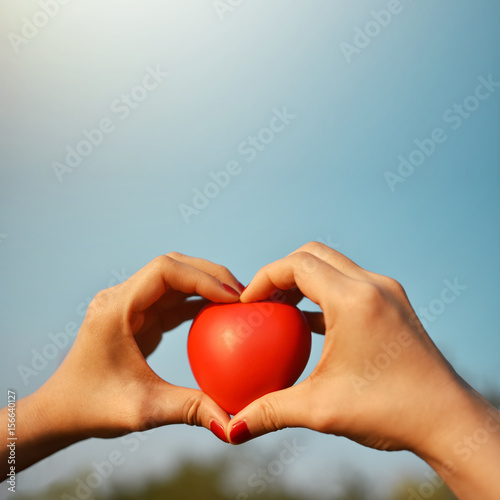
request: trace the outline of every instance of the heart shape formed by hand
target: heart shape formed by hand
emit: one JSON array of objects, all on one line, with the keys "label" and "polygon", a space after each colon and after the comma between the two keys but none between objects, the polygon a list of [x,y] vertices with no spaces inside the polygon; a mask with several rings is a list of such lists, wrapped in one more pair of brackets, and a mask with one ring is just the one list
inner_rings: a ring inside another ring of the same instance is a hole
[{"label": "heart shape formed by hand", "polygon": [[192,323],[187,344],[188,356],[192,372],[200,388],[230,414],[234,415],[254,400],[268,393],[289,387],[295,383],[308,363],[311,347],[311,330],[303,313],[293,305],[270,301],[252,303],[210,304],[201,310]]}]

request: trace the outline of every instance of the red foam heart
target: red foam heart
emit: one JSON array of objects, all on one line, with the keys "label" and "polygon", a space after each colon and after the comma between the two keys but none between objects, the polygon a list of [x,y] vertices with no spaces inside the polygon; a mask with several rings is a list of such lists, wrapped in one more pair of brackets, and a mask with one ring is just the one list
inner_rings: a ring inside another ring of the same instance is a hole
[{"label": "red foam heart", "polygon": [[192,372],[200,388],[230,414],[234,415],[251,402],[267,393],[283,389],[294,384],[304,370],[309,358],[311,347],[311,330],[303,313],[293,305],[269,301],[251,303],[211,304],[202,309],[192,323],[187,344],[188,356]]}]

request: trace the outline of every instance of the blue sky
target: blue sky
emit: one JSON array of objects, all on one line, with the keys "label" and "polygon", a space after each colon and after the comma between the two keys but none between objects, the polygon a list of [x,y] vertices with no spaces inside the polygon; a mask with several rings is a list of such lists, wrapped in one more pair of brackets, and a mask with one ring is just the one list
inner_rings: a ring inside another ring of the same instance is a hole
[{"label": "blue sky", "polygon": [[[500,179],[500,47],[500,5],[495,1],[375,1],[245,2],[222,11],[221,3],[205,1],[72,3],[53,8],[51,17],[43,16],[42,2],[8,0],[0,6],[0,110],[0,320],[3,344],[0,367],[2,385],[25,395],[39,387],[55,370],[64,350],[25,383],[17,368],[32,363],[33,349],[41,352],[52,334],[81,321],[85,304],[97,291],[136,271],[155,256],[173,250],[210,259],[229,267],[245,284],[261,266],[314,239],[329,243],[367,269],[399,279],[416,309],[430,307],[436,312],[427,329],[458,371],[480,390],[498,386],[500,341],[498,316]],[[308,450],[286,475],[298,487],[307,487],[307,476],[318,470],[327,475],[345,465],[364,472],[379,487],[406,471],[420,474],[426,469],[411,455],[375,453],[341,439],[294,429],[250,443],[246,449],[256,457],[264,450],[279,445],[284,436],[300,436]],[[204,429],[164,428],[142,443],[112,479],[122,481],[168,470],[180,454],[199,458],[227,452]],[[22,487],[29,489],[64,478],[70,481],[93,461],[126,444],[116,440],[81,443],[24,472]],[[150,361],[157,373],[171,382],[195,386],[184,353],[188,324],[167,336]],[[179,206],[191,205],[197,189],[214,197],[186,221]],[[447,280],[464,286],[454,302],[441,307],[438,302]],[[211,176],[229,167],[238,172],[217,194]],[[77,166],[63,168],[69,148],[86,153]],[[268,130],[275,114],[288,115],[271,135]],[[321,339],[316,338],[308,372],[321,352]],[[416,164],[398,171],[400,155]],[[418,142],[427,144],[428,154],[418,153]],[[97,145],[84,145],[86,130]],[[25,20],[40,23],[30,33]]]}]

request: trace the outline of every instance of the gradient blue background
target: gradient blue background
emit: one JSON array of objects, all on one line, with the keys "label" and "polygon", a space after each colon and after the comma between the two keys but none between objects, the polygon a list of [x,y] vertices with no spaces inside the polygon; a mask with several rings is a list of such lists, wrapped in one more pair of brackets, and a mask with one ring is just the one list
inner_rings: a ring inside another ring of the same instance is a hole
[{"label": "gradient blue background", "polygon": [[[340,44],[353,42],[355,30],[372,20],[371,10],[387,9],[388,1],[243,2],[220,18],[211,1],[70,2],[15,54],[8,34],[21,33],[24,15],[30,20],[41,8],[39,2],[4,0],[0,6],[0,320],[2,340],[0,371],[5,405],[7,388],[16,389],[21,397],[35,391],[56,370],[65,350],[25,384],[18,372],[19,365],[30,366],[33,349],[42,350],[50,334],[63,330],[69,321],[82,322],[83,305],[99,290],[136,271],[157,255],[174,250],[226,264],[244,284],[263,265],[287,254],[311,239],[328,243],[367,269],[394,277],[403,284],[416,310],[439,298],[445,279],[456,279],[468,288],[427,327],[431,336],[460,373],[481,392],[499,388],[499,336],[500,87],[455,131],[442,118],[447,110],[473,93],[481,76],[500,82],[500,5],[497,0],[465,1],[401,0],[401,12],[348,63]],[[111,450],[120,450],[127,459],[109,481],[137,483],[153,475],[166,476],[183,456],[203,460],[229,453],[251,455],[255,460],[294,438],[307,450],[285,471],[284,480],[295,488],[334,491],[336,478],[350,469],[364,474],[380,492],[407,473],[420,477],[428,469],[411,454],[374,452],[342,439],[293,428],[230,451],[205,430],[178,426],[147,432],[134,453],[122,440],[80,442],[18,475],[19,491],[36,489],[60,480],[73,480],[94,461],[104,461]],[[149,362],[159,375],[174,383],[195,386],[185,354],[187,324],[166,337]],[[399,154],[408,158],[416,139],[425,139],[439,126],[448,134],[448,139],[392,193],[383,173],[397,170]],[[66,146],[76,147],[84,129],[94,129],[103,118],[111,119],[116,129],[71,173],[58,180],[51,165],[64,161]],[[232,160],[238,161],[243,171],[187,225],[178,207],[192,202],[194,188],[202,189],[210,181],[209,172],[222,170]],[[268,125],[274,108],[285,108],[297,117],[251,162],[237,151],[239,144]],[[141,82],[147,67],[158,66],[169,74],[125,120],[111,110],[112,102]],[[320,356],[322,340],[316,337],[308,373]],[[242,487],[252,470],[240,471]]]}]

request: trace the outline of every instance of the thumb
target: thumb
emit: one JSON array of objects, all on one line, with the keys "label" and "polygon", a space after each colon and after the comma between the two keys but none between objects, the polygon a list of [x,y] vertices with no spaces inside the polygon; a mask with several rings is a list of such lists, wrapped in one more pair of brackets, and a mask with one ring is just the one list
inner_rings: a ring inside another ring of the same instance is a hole
[{"label": "thumb", "polygon": [[213,434],[224,442],[228,442],[226,436],[226,427],[229,421],[229,415],[214,401],[207,395],[200,390],[187,388],[173,385],[166,383],[164,386],[164,392],[161,398],[157,398],[157,403],[161,408],[162,417],[161,420],[161,425],[183,423],[189,425],[202,426],[210,430]]},{"label": "thumb", "polygon": [[241,444],[259,436],[288,427],[307,427],[307,420],[310,416],[310,395],[306,389],[309,384],[307,379],[292,387],[265,395],[250,404],[233,417],[228,426],[228,439],[231,444]]}]

